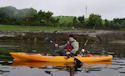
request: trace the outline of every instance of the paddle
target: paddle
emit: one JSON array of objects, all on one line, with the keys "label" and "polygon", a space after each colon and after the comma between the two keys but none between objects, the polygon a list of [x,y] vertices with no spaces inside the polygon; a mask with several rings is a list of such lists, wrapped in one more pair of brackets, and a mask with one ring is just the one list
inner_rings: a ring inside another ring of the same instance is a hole
[{"label": "paddle", "polygon": [[45,71],[45,73],[50,74],[52,76],[53,76],[52,72],[50,71]]},{"label": "paddle", "polygon": [[[71,57],[73,58],[76,63],[76,64],[78,67],[79,68],[84,64],[78,59],[73,56],[74,57],[70,56]],[[50,38],[46,37],[45,40],[46,41],[51,43],[55,45],[55,44]],[[69,57],[69,56],[68,55],[68,57]]]},{"label": "paddle", "polygon": [[53,44],[55,44],[50,38],[46,37],[45,40],[45,41],[49,42]]}]

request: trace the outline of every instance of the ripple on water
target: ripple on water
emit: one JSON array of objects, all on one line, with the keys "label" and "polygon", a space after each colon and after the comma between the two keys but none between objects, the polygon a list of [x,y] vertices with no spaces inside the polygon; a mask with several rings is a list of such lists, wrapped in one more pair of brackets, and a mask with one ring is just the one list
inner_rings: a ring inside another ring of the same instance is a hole
[{"label": "ripple on water", "polygon": [[109,43],[114,43],[125,44],[125,40],[116,40]]},{"label": "ripple on water", "polygon": [[18,47],[20,46],[12,45],[0,45],[0,48],[10,48],[14,47]]}]

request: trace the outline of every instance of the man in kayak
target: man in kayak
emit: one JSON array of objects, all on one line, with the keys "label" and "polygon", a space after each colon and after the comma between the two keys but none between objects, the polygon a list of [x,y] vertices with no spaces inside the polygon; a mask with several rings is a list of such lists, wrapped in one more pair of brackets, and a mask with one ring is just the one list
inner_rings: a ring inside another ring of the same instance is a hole
[{"label": "man in kayak", "polygon": [[76,56],[78,52],[79,47],[79,43],[74,39],[74,36],[75,35],[71,34],[69,36],[69,41],[64,45],[60,46],[57,44],[55,44],[56,49],[57,48],[64,49],[65,50],[65,54],[68,55],[72,56]]}]

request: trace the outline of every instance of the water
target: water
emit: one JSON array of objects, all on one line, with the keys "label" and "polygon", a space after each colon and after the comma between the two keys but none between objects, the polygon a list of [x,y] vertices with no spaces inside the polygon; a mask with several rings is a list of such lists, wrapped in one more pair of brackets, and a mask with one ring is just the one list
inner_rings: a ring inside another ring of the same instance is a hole
[{"label": "water", "polygon": [[26,62],[13,62],[13,60],[11,56],[10,57],[9,52],[19,52],[36,53],[45,53],[43,54],[49,53],[56,52],[52,50],[57,50],[59,49],[55,49],[52,44],[47,43],[43,41],[43,42],[24,41],[23,41],[1,41],[0,44],[0,76],[125,76],[125,43],[118,43],[118,40],[117,43],[113,42],[109,43],[98,44],[94,44],[94,46],[90,48],[89,48],[92,43],[93,45],[93,42],[87,44],[86,49],[87,50],[91,53],[94,54],[105,54],[103,55],[111,54],[115,57],[114,58],[111,62],[104,63],[106,62],[98,63],[84,63],[87,65],[81,66],[83,67],[77,69],[77,71],[74,70],[74,64],[70,63],[65,64],[61,63],[52,63],[40,62],[38,63],[34,62],[30,63]]}]

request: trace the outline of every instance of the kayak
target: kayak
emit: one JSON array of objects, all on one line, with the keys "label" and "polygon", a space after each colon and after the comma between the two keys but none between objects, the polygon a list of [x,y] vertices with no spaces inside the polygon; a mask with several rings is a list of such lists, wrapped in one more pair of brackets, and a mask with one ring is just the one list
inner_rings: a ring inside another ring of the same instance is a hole
[{"label": "kayak", "polygon": [[[33,54],[25,53],[21,52],[23,53],[19,52],[20,53],[15,52],[11,52],[10,55],[17,61],[38,61],[53,62],[74,62],[74,59],[72,57],[68,58],[66,57],[68,56],[44,56],[40,54]],[[113,57],[112,55],[105,56],[93,55],[92,56],[86,57],[79,56],[75,56],[75,58],[79,59],[81,62],[92,62],[107,61],[111,61]]]},{"label": "kayak", "polygon": [[[52,62],[74,62],[74,59],[72,57],[68,58],[66,57],[68,56],[44,56],[40,54],[32,54],[20,52],[10,52],[10,55],[17,61],[37,61]],[[76,56],[74,57],[78,59],[82,62],[94,62],[107,61],[111,61],[113,57],[112,55],[102,56],[96,55],[92,55],[88,57]]]},{"label": "kayak", "polygon": [[[11,65],[11,66],[22,67],[32,67],[36,68],[34,67],[38,68],[42,68],[47,67],[45,68],[49,67],[50,68],[49,66],[61,67],[59,68],[64,67],[68,67],[66,66],[72,67],[76,65],[73,63],[57,62],[33,62],[29,61],[31,62],[27,61],[22,62],[24,61],[14,61]],[[111,63],[113,62],[109,61],[107,62],[93,62],[95,63],[89,62],[84,62],[86,63],[83,63],[87,65],[83,65],[82,68],[84,68],[88,66],[96,65],[100,64],[108,66],[113,64]]]}]

